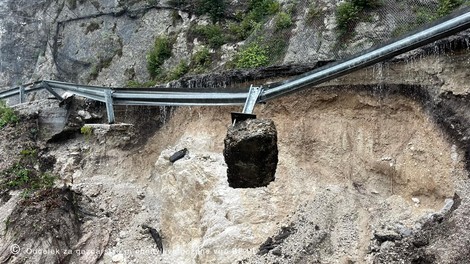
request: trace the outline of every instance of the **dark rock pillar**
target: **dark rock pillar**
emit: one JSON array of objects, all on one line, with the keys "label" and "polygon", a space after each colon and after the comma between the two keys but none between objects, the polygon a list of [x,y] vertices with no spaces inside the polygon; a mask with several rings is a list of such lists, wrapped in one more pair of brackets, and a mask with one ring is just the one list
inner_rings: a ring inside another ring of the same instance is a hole
[{"label": "dark rock pillar", "polygon": [[273,120],[251,119],[237,123],[229,128],[227,135],[224,141],[225,146],[224,151],[225,161],[228,167],[227,172],[229,186],[233,188],[252,188],[266,186],[275,179],[275,174],[278,161],[277,132]]}]

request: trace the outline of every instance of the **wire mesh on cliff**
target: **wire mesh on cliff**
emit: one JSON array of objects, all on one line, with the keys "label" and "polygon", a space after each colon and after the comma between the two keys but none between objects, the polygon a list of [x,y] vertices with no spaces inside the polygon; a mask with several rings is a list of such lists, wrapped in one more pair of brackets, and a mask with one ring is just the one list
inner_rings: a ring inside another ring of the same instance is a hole
[{"label": "wire mesh on cliff", "polygon": [[[321,60],[336,60],[353,55],[372,47],[412,33],[462,8],[469,6],[470,0],[349,0],[332,2],[327,0],[312,0],[299,3],[295,9],[298,20],[304,21],[297,24],[296,32],[292,37],[288,50],[287,62],[295,62],[299,61],[310,62]],[[296,46],[293,42],[302,43]]]}]

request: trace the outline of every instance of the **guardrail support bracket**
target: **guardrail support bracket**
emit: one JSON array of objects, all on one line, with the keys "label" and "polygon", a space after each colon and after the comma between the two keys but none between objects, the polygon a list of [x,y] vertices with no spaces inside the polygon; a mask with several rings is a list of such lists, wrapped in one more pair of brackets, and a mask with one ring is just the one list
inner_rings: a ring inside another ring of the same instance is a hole
[{"label": "guardrail support bracket", "polygon": [[259,96],[263,90],[262,87],[255,87],[251,84],[248,94],[242,113],[233,112],[231,113],[232,121],[232,125],[235,125],[237,121],[238,123],[247,119],[256,119],[256,115],[252,114],[253,110],[255,106]]},{"label": "guardrail support bracket", "polygon": [[255,87],[252,85],[251,85],[242,113],[248,114],[252,114],[254,108],[259,96],[260,95],[262,91],[262,87]]},{"label": "guardrail support bracket", "polygon": [[105,99],[107,112],[108,122],[109,124],[113,124],[115,121],[115,119],[113,105],[112,91],[109,89],[107,90],[105,90]]}]

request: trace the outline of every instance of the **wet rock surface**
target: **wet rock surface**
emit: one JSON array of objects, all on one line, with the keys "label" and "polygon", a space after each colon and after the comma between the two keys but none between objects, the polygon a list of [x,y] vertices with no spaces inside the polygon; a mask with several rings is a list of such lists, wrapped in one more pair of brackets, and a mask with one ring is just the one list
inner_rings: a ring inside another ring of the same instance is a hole
[{"label": "wet rock surface", "polygon": [[229,186],[235,188],[250,188],[266,186],[275,179],[275,174],[278,161],[277,134],[276,128],[272,120],[253,119],[249,119],[242,122],[237,123],[229,128],[227,135],[224,141],[225,146],[224,153],[225,160],[228,167],[227,174]]}]

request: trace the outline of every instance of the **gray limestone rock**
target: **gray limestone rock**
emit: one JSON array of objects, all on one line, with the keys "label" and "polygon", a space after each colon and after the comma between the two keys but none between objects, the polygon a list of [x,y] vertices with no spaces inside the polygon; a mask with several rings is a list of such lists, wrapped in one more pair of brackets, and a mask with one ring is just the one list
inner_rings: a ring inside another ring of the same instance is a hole
[{"label": "gray limestone rock", "polygon": [[229,186],[235,188],[252,188],[266,186],[275,179],[275,174],[278,161],[277,134],[276,128],[272,120],[249,119],[230,127],[224,141],[225,145],[224,153],[225,161],[228,167],[227,172]]}]

